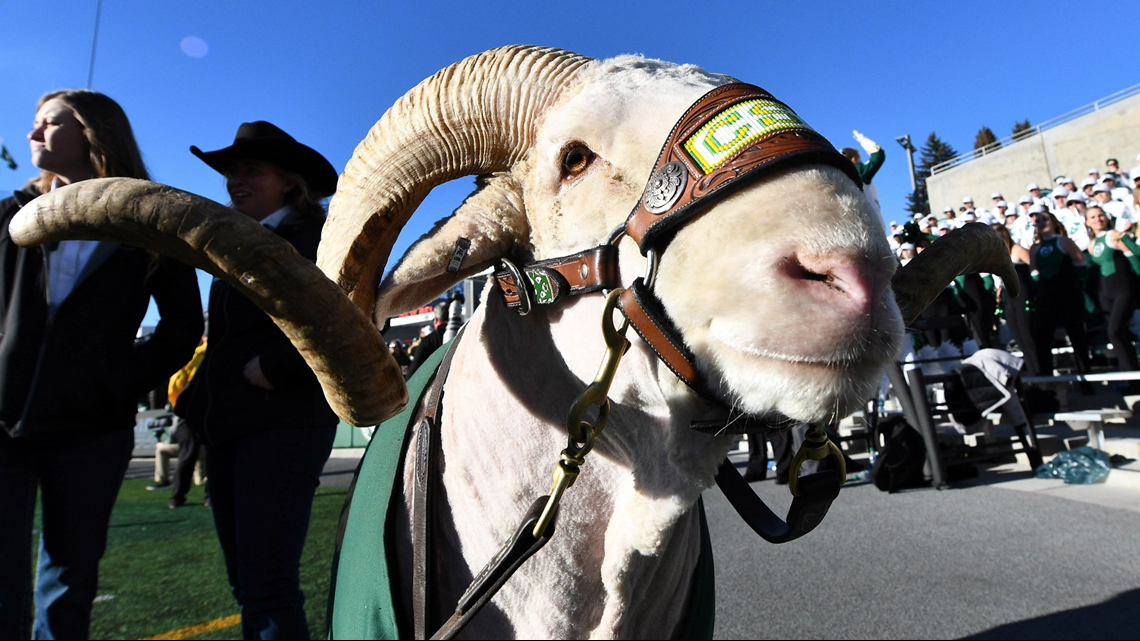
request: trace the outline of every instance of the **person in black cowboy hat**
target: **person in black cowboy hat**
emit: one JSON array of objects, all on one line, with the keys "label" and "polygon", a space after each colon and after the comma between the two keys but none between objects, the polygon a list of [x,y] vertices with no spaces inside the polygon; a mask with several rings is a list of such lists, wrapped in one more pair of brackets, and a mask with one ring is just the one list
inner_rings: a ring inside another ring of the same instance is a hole
[{"label": "person in black cowboy hat", "polygon": [[[207,461],[210,502],[232,589],[241,607],[244,638],[275,639],[308,639],[309,634],[299,582],[299,566],[318,479],[331,450],[338,419],[329,407],[316,378],[281,330],[255,305],[222,280],[214,280],[209,303],[211,339],[197,375],[179,399],[174,412],[203,434],[210,451]],[[264,228],[292,244],[305,257],[314,261],[325,213],[318,200],[334,193],[338,174],[322,155],[266,121],[242,123],[231,146],[207,153],[193,146],[190,151],[224,176],[232,207],[260,222]]]},{"label": "person in black cowboy hat", "polygon": [[[300,214],[323,220],[324,212],[318,200],[332,195],[336,188],[337,174],[332,165],[320,154],[311,148],[298,142],[286,132],[266,121],[242,123],[231,146],[213,152],[204,152],[195,146],[190,146],[190,151],[228,179],[226,186],[234,208],[260,221],[286,206]],[[247,183],[251,176],[251,169],[261,181],[253,185]],[[273,204],[278,207],[267,211]],[[266,179],[270,184],[261,185]]]}]

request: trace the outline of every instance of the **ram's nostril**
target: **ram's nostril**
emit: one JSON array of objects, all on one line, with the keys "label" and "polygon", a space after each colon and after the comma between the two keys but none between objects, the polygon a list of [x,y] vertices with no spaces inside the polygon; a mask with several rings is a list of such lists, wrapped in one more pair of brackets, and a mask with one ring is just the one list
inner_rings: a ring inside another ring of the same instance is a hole
[{"label": "ram's nostril", "polygon": [[790,277],[794,279],[816,281],[827,283],[833,282],[835,277],[830,271],[816,271],[808,268],[795,257],[788,257],[783,262],[783,271]]},{"label": "ram's nostril", "polygon": [[793,281],[792,288],[805,295],[830,312],[863,316],[875,314],[890,275],[860,258],[837,255],[821,255],[797,253],[784,257],[780,264],[780,273]]}]

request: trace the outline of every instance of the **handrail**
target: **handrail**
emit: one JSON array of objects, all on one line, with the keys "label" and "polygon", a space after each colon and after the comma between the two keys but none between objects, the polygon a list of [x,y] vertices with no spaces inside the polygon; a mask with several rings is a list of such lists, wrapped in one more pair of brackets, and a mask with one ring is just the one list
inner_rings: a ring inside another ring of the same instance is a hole
[{"label": "handrail", "polygon": [[936,175],[951,168],[965,163],[977,158],[994,152],[1087,114],[1095,112],[1102,108],[1136,95],[1140,93],[1140,84],[1116,92],[1099,100],[1046,121],[1030,128],[1011,135],[983,147],[950,159],[931,167],[931,175]]}]

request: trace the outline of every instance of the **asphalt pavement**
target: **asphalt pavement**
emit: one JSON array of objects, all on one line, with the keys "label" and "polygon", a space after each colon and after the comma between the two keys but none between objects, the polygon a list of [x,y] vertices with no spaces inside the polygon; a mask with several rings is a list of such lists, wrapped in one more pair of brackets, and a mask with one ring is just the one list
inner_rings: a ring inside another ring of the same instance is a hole
[{"label": "asphalt pavement", "polygon": [[[717,638],[767,638],[922,639],[926,638],[1037,639],[1140,638],[1140,491],[1104,486],[1065,486],[1061,481],[1032,479],[1026,466],[1004,466],[946,490],[920,489],[887,495],[868,483],[847,485],[818,529],[799,540],[782,545],[767,544],[754,535],[716,490],[704,494],[717,570]],[[752,485],[771,506],[790,504],[787,488],[768,481]]]}]

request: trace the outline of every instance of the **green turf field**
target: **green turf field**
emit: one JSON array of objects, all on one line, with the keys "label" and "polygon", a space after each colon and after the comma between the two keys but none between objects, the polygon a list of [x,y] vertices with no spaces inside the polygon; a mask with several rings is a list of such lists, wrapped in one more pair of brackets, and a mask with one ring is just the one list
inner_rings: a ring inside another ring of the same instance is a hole
[{"label": "green turf field", "polygon": [[[237,614],[237,605],[230,592],[210,510],[202,505],[202,487],[192,488],[186,505],[176,510],[168,510],[169,491],[147,492],[145,488],[151,480],[124,480],[110,523],[108,549],[101,563],[98,596],[93,609],[91,639],[140,639],[168,633]],[[301,586],[306,596],[306,611],[312,638],[326,638],[326,605],[336,528],[347,489],[336,487],[319,487],[314,503],[312,519],[301,566]],[[206,639],[241,639],[240,626],[232,625],[193,636],[166,637]]]}]

